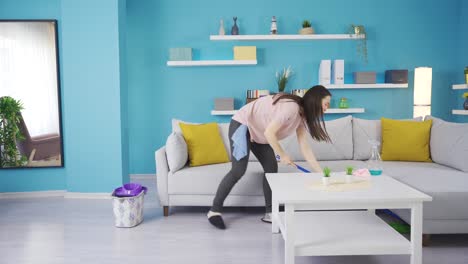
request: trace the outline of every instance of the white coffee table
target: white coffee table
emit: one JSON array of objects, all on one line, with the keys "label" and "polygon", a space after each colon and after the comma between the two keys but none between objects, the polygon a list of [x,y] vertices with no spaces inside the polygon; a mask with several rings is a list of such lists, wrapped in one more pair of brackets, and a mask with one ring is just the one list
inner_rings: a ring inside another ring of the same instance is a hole
[{"label": "white coffee table", "polygon": [[[293,264],[296,256],[365,255],[379,255],[406,254],[411,255],[411,264],[422,264],[422,230],[423,202],[433,200],[429,196],[385,175],[371,177],[369,187],[360,189],[336,192],[311,188],[311,184],[320,180],[322,175],[317,173],[267,173],[266,176],[272,190],[273,207],[272,214],[272,232],[277,234],[280,230],[285,242],[285,264]],[[402,236],[375,214],[375,209],[395,209],[398,208],[411,208],[411,242]],[[279,213],[280,204],[284,204],[285,212]],[[368,209],[357,211],[349,211],[349,209]]]}]

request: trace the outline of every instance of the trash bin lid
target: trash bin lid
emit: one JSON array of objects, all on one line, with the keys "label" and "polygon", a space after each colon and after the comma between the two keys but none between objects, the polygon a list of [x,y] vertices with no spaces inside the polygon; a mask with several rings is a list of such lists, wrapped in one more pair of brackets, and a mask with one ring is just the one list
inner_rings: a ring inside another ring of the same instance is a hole
[{"label": "trash bin lid", "polygon": [[115,189],[114,191],[114,195],[118,197],[125,197],[138,196],[143,190],[146,194],[147,191],[147,188],[137,183],[127,183],[122,186]]}]

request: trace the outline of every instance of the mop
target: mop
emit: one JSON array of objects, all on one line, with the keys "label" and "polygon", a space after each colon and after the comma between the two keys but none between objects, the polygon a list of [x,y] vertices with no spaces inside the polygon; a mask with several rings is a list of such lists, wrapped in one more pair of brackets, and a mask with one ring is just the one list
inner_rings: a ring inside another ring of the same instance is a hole
[{"label": "mop", "polygon": [[[312,172],[299,165],[295,163],[293,163],[294,166],[301,171],[305,173],[309,173]],[[276,158],[279,162],[280,160],[280,156],[278,155],[276,155]]]}]

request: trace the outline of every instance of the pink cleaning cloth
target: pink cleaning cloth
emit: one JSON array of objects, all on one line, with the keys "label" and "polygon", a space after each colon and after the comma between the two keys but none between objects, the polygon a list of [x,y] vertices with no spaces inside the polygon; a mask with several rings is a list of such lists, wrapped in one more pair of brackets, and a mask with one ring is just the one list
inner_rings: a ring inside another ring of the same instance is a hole
[{"label": "pink cleaning cloth", "polygon": [[354,176],[365,178],[367,178],[371,176],[371,175],[368,169],[362,168],[364,169],[359,169],[354,172],[353,175]]}]

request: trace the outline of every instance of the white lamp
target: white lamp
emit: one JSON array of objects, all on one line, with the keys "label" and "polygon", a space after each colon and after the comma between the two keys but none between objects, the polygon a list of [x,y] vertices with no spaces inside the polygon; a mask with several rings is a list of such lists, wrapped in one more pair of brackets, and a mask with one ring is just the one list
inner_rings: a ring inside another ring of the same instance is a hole
[{"label": "white lamp", "polygon": [[432,79],[432,67],[416,67],[414,73],[414,100],[413,117],[424,116],[431,114],[431,101]]}]

